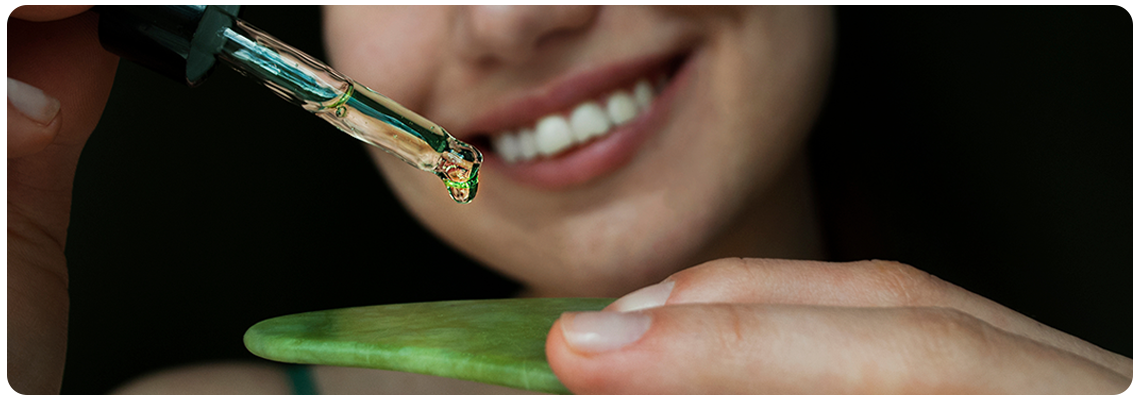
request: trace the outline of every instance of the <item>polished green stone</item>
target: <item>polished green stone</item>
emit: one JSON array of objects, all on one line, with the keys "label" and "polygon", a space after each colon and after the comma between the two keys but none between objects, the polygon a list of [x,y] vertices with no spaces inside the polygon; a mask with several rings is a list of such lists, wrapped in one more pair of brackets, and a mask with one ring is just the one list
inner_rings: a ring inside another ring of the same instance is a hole
[{"label": "polished green stone", "polygon": [[356,367],[402,371],[456,378],[549,393],[569,393],[552,372],[546,360],[544,348],[547,334],[554,321],[565,311],[589,311],[602,309],[615,299],[575,298],[549,298],[451,301],[387,305],[327,310],[276,317],[255,324],[244,334],[245,345],[254,355],[281,362]]}]

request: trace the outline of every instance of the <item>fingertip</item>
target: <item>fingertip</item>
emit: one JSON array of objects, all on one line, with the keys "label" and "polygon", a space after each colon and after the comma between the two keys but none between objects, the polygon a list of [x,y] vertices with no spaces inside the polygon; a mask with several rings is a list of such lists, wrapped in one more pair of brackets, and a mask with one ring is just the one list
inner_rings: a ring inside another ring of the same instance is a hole
[{"label": "fingertip", "polygon": [[629,394],[654,392],[650,383],[653,379],[652,366],[655,356],[644,349],[641,340],[650,328],[651,316],[643,313],[589,312],[565,313],[556,321],[547,337],[546,350],[547,358],[553,372],[573,394]]},{"label": "fingertip", "polygon": [[605,308],[604,311],[626,312],[659,307],[665,305],[671,294],[675,283],[671,278],[660,283],[652,285],[642,288],[623,296]]},{"label": "fingertip", "polygon": [[45,93],[40,89],[18,80],[8,77],[7,81],[8,127],[8,158],[16,158],[26,156],[40,151],[53,141],[60,128],[60,114],[61,104],[59,100]]},{"label": "fingertip", "polygon": [[[553,326],[548,336],[546,351],[551,370],[571,392],[578,394],[710,394],[749,393],[762,388],[754,381],[765,378],[752,373],[764,369],[767,358],[755,358],[754,350],[764,355],[766,342],[772,332],[757,314],[761,311],[749,306],[718,304],[694,304],[651,308],[627,313],[605,312],[564,314]],[[610,339],[580,334],[591,331]],[[581,335],[584,343],[575,343],[575,335]],[[615,345],[608,340],[624,341],[624,345]],[[590,321],[589,315],[597,316],[594,321]]]},{"label": "fingertip", "polygon": [[43,90],[8,76],[7,81],[7,95],[9,110],[17,112],[22,117],[44,126],[49,125],[56,117],[61,107],[60,101],[54,97],[46,94]]},{"label": "fingertip", "polygon": [[563,319],[568,317],[565,313],[552,327],[547,337],[546,346],[546,356],[551,369],[565,387],[573,393],[578,394],[594,394],[599,393],[595,388],[600,386],[591,368],[592,364],[590,358],[573,350],[566,341],[562,328]]}]

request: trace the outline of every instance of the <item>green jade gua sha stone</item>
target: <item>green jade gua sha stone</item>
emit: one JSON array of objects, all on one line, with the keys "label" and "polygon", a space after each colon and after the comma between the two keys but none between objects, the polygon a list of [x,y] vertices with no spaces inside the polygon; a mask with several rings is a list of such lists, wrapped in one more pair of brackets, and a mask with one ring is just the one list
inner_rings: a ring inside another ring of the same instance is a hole
[{"label": "green jade gua sha stone", "polygon": [[401,371],[455,378],[548,393],[569,393],[552,372],[545,358],[545,341],[550,328],[564,311],[598,311],[616,300],[592,298],[539,298],[453,301],[387,305],[337,309],[288,315],[262,321],[249,328],[244,337],[245,346],[256,356],[281,362],[356,367]]}]

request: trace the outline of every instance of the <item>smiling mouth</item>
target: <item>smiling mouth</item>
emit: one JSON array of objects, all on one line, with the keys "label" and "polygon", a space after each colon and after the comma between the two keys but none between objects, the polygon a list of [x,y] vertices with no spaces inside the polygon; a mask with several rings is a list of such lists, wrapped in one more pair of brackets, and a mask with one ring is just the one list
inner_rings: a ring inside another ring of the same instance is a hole
[{"label": "smiling mouth", "polygon": [[561,157],[608,136],[619,128],[637,120],[651,109],[657,96],[672,80],[689,55],[683,54],[671,58],[630,79],[623,80],[600,91],[571,107],[552,112],[512,128],[498,130],[494,133],[484,132],[469,139],[472,144],[495,155],[509,165],[519,164],[523,165]]}]

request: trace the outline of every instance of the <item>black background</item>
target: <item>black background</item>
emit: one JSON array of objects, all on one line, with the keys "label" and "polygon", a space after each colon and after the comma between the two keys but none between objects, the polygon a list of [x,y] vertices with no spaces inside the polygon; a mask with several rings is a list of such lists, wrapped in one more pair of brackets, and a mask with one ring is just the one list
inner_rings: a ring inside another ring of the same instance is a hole
[{"label": "black background", "polygon": [[[842,7],[837,9],[837,54],[831,94],[810,144],[831,260],[890,259],[906,262],[1109,350],[1132,356],[1131,188],[1132,24],[1127,11],[1112,7]],[[253,323],[273,316],[319,309],[400,302],[511,296],[518,286],[477,266],[434,238],[401,210],[359,143],[224,67],[199,88],[189,89],[124,61],[105,114],[79,162],[68,245],[72,304],[64,393],[102,393],[145,371],[188,363],[228,359],[255,359],[242,347],[241,334]],[[322,58],[318,7],[246,7],[243,18],[302,50]]]}]

